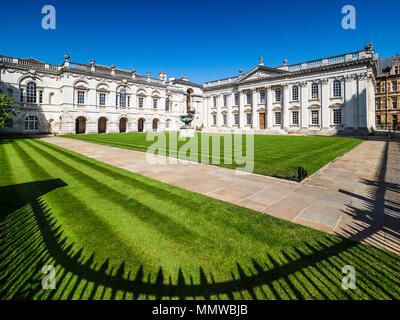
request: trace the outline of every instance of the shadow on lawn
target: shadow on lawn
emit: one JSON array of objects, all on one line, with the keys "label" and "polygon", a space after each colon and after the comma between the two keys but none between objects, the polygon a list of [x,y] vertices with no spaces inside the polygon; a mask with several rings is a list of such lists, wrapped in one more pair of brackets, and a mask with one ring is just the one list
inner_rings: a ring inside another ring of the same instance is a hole
[{"label": "shadow on lawn", "polygon": [[[59,179],[48,180],[0,187],[0,299],[93,299],[184,298],[275,299],[358,299],[365,298],[400,299],[400,281],[398,276],[400,271],[400,257],[347,240],[330,237],[326,237],[317,243],[305,243],[300,247],[283,249],[280,253],[280,259],[267,253],[263,262],[252,259],[250,263],[233,265],[230,280],[216,282],[213,275],[199,266],[198,283],[194,284],[193,275],[185,275],[179,267],[178,277],[176,281],[165,275],[161,266],[156,274],[147,274],[142,265],[135,273],[127,269],[124,261],[117,267],[113,267],[113,262],[108,259],[101,264],[96,262],[95,253],[85,254],[83,248],[78,248],[76,244],[69,244],[60,224],[55,219],[43,196],[53,190],[65,187],[66,183]],[[342,277],[341,268],[348,264],[356,266],[357,276],[357,290],[342,290],[341,285]],[[45,264],[53,265],[57,271],[57,290],[42,290],[41,283],[44,276],[40,271]],[[380,202],[382,191],[370,192],[370,199],[362,199],[367,203],[365,212],[359,214],[367,216],[376,211]],[[399,188],[397,184],[378,183],[378,189],[384,188],[398,193]],[[362,239],[366,237],[374,231],[364,227],[363,231],[355,230]],[[380,180],[385,178],[387,157],[383,157]]]},{"label": "shadow on lawn", "polygon": [[[400,284],[398,278],[400,267],[400,260],[389,254],[375,249],[371,250],[354,242],[345,240],[335,242],[327,238],[315,245],[306,244],[303,248],[293,248],[299,257],[293,259],[293,251],[282,251],[282,256],[286,262],[278,261],[267,253],[266,262],[260,263],[253,259],[250,266],[244,267],[237,262],[237,275],[231,274],[232,280],[224,282],[216,282],[211,273],[208,277],[202,267],[199,268],[200,284],[194,284],[191,276],[185,277],[180,268],[177,282],[173,284],[171,278],[166,279],[161,266],[156,275],[145,277],[145,270],[141,266],[134,276],[125,266],[124,261],[115,270],[108,259],[101,265],[95,264],[95,253],[91,254],[89,258],[84,257],[82,248],[77,252],[74,244],[66,245],[67,239],[45,202],[41,196],[55,189],[67,186],[61,179],[56,179],[2,187],[0,189],[2,213],[1,222],[8,232],[2,232],[0,239],[1,274],[0,299],[50,299],[56,296],[66,299],[99,299],[106,298],[110,299],[130,297],[136,299],[140,296],[163,298],[206,298],[224,296],[230,299],[238,298],[267,299],[275,298],[280,299],[328,298],[335,299],[364,297],[373,298],[361,285],[357,294],[338,289],[341,285],[341,267],[351,262],[361,261],[363,266],[357,270],[364,284],[374,287],[374,297],[383,298],[400,298],[396,291]],[[53,264],[58,271],[57,290],[42,290],[41,285],[42,275],[41,268],[46,264]],[[383,270],[389,275],[383,285],[378,278],[374,278],[372,274]],[[379,261],[379,267],[372,262],[368,255],[374,255]],[[284,281],[289,287],[280,286]],[[29,196],[21,200],[21,194]],[[324,269],[323,260],[329,268]],[[337,269],[337,273],[332,273],[332,268]]]}]

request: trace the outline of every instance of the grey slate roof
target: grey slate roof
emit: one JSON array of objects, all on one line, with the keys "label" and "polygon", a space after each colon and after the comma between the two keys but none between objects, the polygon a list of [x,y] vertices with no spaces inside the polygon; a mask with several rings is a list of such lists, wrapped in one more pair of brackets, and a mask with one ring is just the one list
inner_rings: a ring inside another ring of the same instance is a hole
[{"label": "grey slate roof", "polygon": [[385,73],[390,72],[390,70],[392,66],[392,62],[395,57],[387,57],[389,58],[384,58],[379,60],[379,72],[381,73]]}]

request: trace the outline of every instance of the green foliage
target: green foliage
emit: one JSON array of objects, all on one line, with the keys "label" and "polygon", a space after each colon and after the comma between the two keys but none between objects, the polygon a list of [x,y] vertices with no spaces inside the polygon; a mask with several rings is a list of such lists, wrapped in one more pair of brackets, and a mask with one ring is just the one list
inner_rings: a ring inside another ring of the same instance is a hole
[{"label": "green foliage", "polygon": [[8,96],[3,94],[0,94],[0,127],[7,127],[9,121],[11,116],[18,114],[21,111],[18,109],[11,108],[14,101],[14,98]]}]

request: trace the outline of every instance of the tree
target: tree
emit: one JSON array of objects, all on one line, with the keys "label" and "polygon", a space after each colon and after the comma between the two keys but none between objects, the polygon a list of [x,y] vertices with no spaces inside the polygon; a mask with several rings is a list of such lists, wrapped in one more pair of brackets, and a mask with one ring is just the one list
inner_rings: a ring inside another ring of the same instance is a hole
[{"label": "tree", "polygon": [[14,109],[13,110],[12,105],[14,101],[14,98],[8,96],[3,94],[0,94],[0,127],[7,127],[8,121],[9,121],[11,116],[18,114],[21,111],[18,109]]}]

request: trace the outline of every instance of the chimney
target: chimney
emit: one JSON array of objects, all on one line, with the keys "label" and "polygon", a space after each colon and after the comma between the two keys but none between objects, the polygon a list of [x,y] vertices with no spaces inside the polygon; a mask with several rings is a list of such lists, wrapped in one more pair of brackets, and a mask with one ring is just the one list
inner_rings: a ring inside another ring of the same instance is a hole
[{"label": "chimney", "polygon": [[159,78],[159,80],[164,82],[165,83],[167,77],[165,72],[159,72],[158,80]]}]

